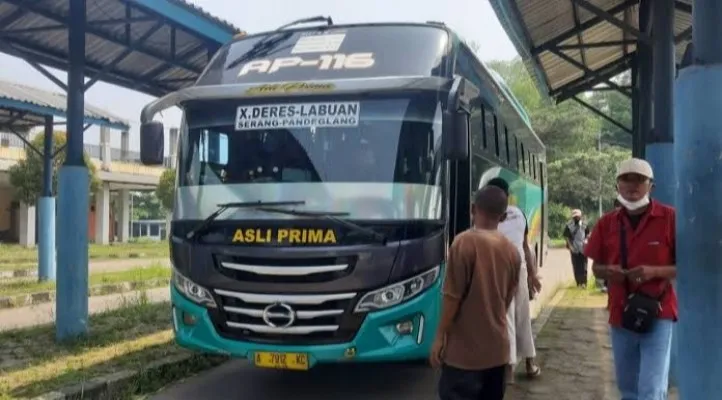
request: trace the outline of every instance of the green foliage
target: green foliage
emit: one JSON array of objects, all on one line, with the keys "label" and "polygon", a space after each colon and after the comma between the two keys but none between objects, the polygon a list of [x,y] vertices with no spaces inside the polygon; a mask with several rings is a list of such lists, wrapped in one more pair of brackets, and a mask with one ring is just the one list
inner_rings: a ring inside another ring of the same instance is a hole
[{"label": "green foliage", "polygon": [[573,208],[578,208],[589,212],[597,210],[599,197],[601,194],[604,210],[611,209],[616,192],[614,176],[618,163],[629,156],[628,152],[618,149],[610,148],[601,153],[595,150],[574,152],[549,163],[547,168],[550,177],[549,184],[549,201],[565,204]]},{"label": "green foliage", "polygon": [[514,60],[498,60],[490,61],[485,63],[487,67],[492,69],[501,75],[507,85],[514,95],[524,106],[528,113],[538,109],[544,105],[542,99],[532,78],[527,72],[523,63],[519,60]]},{"label": "green foliage", "polygon": [[562,238],[564,227],[570,218],[572,208],[559,203],[550,202],[548,212],[548,236],[554,238]]},{"label": "green foliage", "polygon": [[147,191],[143,192],[136,192],[133,197],[133,220],[144,220],[165,219],[165,213],[161,203],[154,191]]},{"label": "green foliage", "polygon": [[[8,170],[11,184],[16,188],[15,193],[16,199],[27,204],[34,204],[39,196],[42,194],[42,187],[43,161],[42,157],[30,148],[28,146],[25,150],[26,155],[25,159],[19,161]],[[57,154],[53,160],[52,165],[53,172],[52,177],[52,191],[53,195],[57,195],[57,174],[58,170],[65,160],[65,151],[57,151],[65,146],[66,142],[66,133],[57,131],[53,133],[54,140],[53,147],[53,152]],[[89,170],[91,179],[89,188],[91,196],[101,184],[96,175],[96,169],[87,154],[84,154],[85,163]],[[36,149],[43,150],[43,145],[44,135],[40,134],[35,137],[31,142]]]},{"label": "green foliage", "polygon": [[170,211],[172,210],[174,201],[175,177],[175,169],[166,169],[162,174],[155,192],[156,196],[165,210]]}]

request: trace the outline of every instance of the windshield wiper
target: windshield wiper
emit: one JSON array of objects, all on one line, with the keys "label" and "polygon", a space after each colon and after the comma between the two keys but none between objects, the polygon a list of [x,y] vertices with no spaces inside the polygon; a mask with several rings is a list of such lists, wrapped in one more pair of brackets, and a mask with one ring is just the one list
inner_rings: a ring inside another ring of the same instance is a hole
[{"label": "windshield wiper", "polygon": [[256,201],[254,202],[234,202],[218,204],[217,209],[194,228],[189,231],[186,235],[186,239],[192,239],[207,228],[209,224],[213,221],[225,211],[232,208],[253,208],[265,206],[289,206],[304,205],[306,201],[278,201],[270,202]]},{"label": "windshield wiper", "polygon": [[328,26],[333,24],[331,17],[316,16],[297,20],[284,25],[270,32],[264,37],[253,45],[248,51],[238,58],[227,65],[226,69],[230,69],[242,63],[250,60],[261,55],[266,51],[272,48],[278,44],[286,40],[292,36],[293,32],[288,32],[281,36],[275,36],[282,30],[295,25],[306,23],[321,22],[326,22]]},{"label": "windshield wiper", "polygon": [[350,215],[348,212],[336,212],[314,211],[308,211],[290,210],[268,207],[264,205],[264,206],[255,207],[255,209],[262,211],[296,216],[316,218],[323,218],[347,227],[354,231],[361,233],[369,237],[383,245],[386,245],[388,238],[383,234],[369,228],[364,227],[349,221],[337,217]]}]

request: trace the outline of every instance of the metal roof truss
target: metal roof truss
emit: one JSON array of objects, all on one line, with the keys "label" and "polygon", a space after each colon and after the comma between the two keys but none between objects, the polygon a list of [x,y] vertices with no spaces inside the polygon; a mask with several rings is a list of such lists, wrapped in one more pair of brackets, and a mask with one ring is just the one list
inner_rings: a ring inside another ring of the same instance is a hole
[{"label": "metal roof truss", "polygon": [[[99,80],[156,96],[160,96],[190,85],[197,79],[220,44],[152,12],[133,2],[125,0],[96,0],[87,4],[85,75],[91,78],[85,84],[85,91]],[[22,58],[65,91],[68,86],[45,69],[44,65],[67,71],[69,65],[67,0],[45,0],[41,1],[3,0],[0,5],[0,51]]]},{"label": "metal roof truss", "polygon": [[[638,0],[627,0],[610,9],[605,10],[586,0],[569,0],[571,2],[575,27],[537,46],[531,48],[530,54],[539,62],[538,57],[545,52],[550,52],[558,58],[582,71],[582,76],[557,88],[550,88],[549,95],[558,103],[571,99],[628,133],[632,133],[634,128],[626,126],[577,96],[582,92],[593,91],[616,90],[635,102],[636,85],[622,87],[611,79],[632,68],[633,81],[637,81],[636,76],[637,72],[635,67],[638,47],[651,45],[652,26],[651,21],[651,10],[645,8],[652,3]],[[617,60],[593,70],[588,66],[586,52],[592,49],[608,48],[610,47],[621,47],[623,55]],[[605,21],[621,30],[623,40],[591,42],[584,42],[584,33]],[[691,40],[692,30],[690,26],[675,36],[675,45]],[[692,15],[692,6],[685,2],[678,0],[674,2],[676,11]],[[641,31],[635,27],[632,16],[634,7],[638,8],[639,26],[647,28]],[[594,17],[582,23],[579,17],[580,9],[593,14]],[[576,44],[563,44],[571,38],[578,40]],[[569,52],[578,52],[580,60],[575,59]],[[615,17],[622,13],[623,19]]]}]

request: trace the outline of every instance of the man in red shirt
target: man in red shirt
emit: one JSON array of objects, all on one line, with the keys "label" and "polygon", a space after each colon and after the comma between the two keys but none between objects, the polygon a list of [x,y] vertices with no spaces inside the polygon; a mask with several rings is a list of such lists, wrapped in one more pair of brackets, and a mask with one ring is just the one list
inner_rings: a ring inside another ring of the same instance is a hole
[{"label": "man in red shirt", "polygon": [[596,225],[585,249],[585,254],[593,260],[593,272],[597,277],[608,281],[608,299],[609,319],[617,382],[623,400],[667,400],[668,378],[673,324],[677,319],[677,300],[671,281],[676,277],[675,240],[675,213],[673,208],[648,198],[654,183],[652,167],[644,160],[633,158],[620,163],[617,175],[618,200],[621,206],[603,216]]}]

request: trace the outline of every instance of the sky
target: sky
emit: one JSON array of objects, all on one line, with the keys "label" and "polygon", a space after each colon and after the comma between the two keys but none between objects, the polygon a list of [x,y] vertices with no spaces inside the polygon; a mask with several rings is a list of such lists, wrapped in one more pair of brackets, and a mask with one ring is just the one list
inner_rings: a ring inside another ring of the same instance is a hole
[{"label": "sky", "polygon": [[[365,22],[414,22],[437,21],[443,22],[462,37],[480,44],[478,55],[483,61],[515,58],[517,53],[497,19],[488,0],[388,0],[365,0],[361,1],[341,0],[274,0],[252,1],[224,0],[190,0],[214,16],[219,16],[249,33],[271,30],[296,19],[319,15],[331,16],[335,24]],[[128,120],[131,124],[131,150],[139,150],[139,115],[143,106],[155,98],[146,95],[98,81],[86,94],[87,102]],[[58,92],[62,90],[22,60],[0,53],[0,79]],[[167,128],[179,125],[181,113],[178,109],[164,111],[163,122]],[[92,127],[85,132],[85,143],[97,144],[99,140],[99,129]],[[120,131],[111,131],[111,146],[120,148]],[[66,81],[66,73],[50,69],[61,81]]]}]

